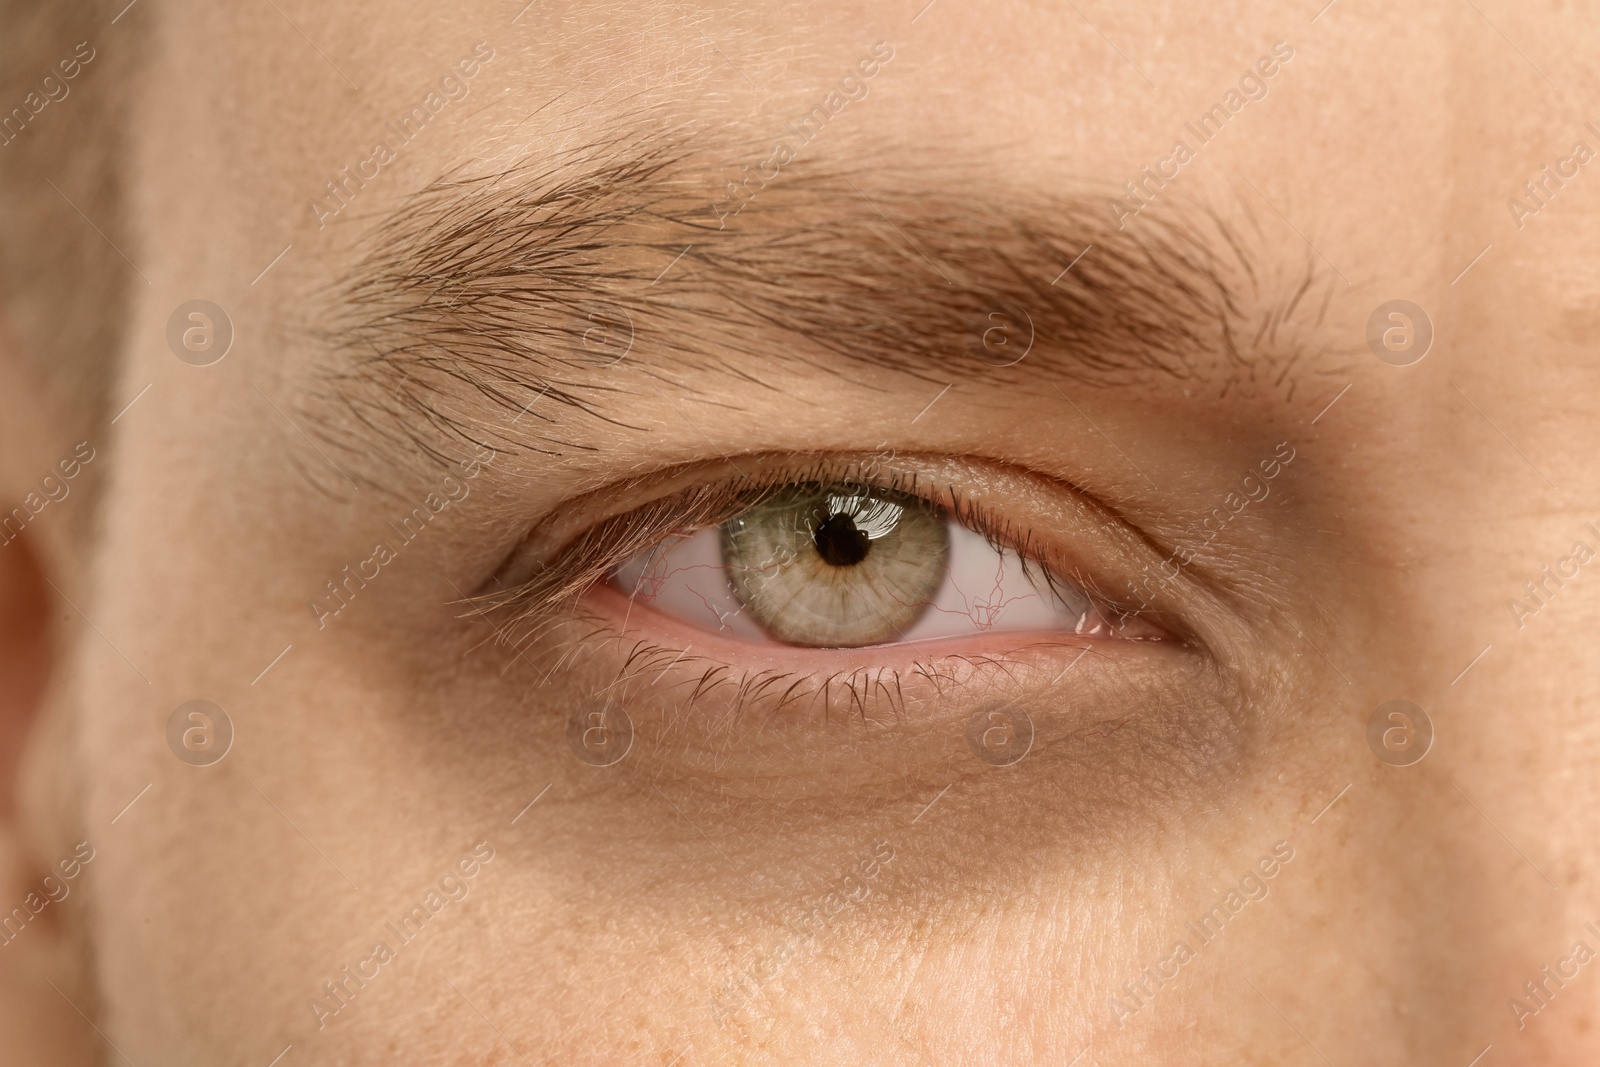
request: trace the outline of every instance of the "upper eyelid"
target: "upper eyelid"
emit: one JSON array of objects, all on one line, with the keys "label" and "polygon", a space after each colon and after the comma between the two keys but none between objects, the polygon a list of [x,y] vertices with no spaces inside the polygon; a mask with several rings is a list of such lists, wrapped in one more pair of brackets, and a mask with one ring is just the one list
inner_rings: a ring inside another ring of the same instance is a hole
[{"label": "upper eyelid", "polygon": [[[877,456],[879,467],[885,453],[841,450],[834,452],[771,452],[724,456],[717,460],[684,463],[590,489],[553,505],[530,523],[524,541],[537,545],[545,558],[553,558],[585,532],[603,523],[651,505],[669,501],[695,489],[711,489],[738,481],[775,485],[805,477],[807,471],[824,472],[828,478],[841,479],[854,472],[870,480],[878,471],[868,468],[868,459]],[[627,500],[596,509],[596,502]],[[861,463],[860,468],[848,469],[851,462]]]},{"label": "upper eyelid", "polygon": [[[727,510],[754,487],[750,475],[738,472],[758,463],[769,476],[766,483],[774,487],[805,475],[793,456],[742,457],[744,466],[731,459],[717,465],[695,464],[589,493],[572,508],[553,508],[554,524],[536,525],[524,542],[536,554],[530,563],[534,574],[506,589],[500,573],[490,580],[496,589],[473,598],[493,610],[513,601],[535,601],[545,608],[554,606],[597,581],[634,554],[655,545],[686,525],[706,525],[725,520]],[[572,558],[574,551],[582,551],[584,538],[615,531],[622,520],[640,518],[640,512],[655,508],[665,512],[653,527],[646,527],[642,536],[635,527],[633,544],[625,556],[621,547],[595,546],[588,560]],[[564,530],[571,522],[564,517],[590,499],[612,498],[631,489],[645,498],[624,506],[613,506],[604,515],[588,518],[581,527]],[[835,479],[846,475],[847,456],[833,457],[809,456],[815,472],[826,469]],[[698,504],[689,498],[698,493]],[[711,476],[721,470],[721,478]]]}]

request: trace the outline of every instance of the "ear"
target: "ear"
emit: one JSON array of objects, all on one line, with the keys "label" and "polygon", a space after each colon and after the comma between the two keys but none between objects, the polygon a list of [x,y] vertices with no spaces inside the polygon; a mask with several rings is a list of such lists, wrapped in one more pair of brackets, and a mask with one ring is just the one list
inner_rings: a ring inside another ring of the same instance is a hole
[{"label": "ear", "polygon": [[[64,901],[30,910],[46,897],[41,880],[54,869],[56,843],[68,836],[75,814],[63,784],[72,781],[70,719],[65,713],[67,682],[61,675],[64,614],[72,611],[61,593],[72,596],[88,569],[78,557],[85,514],[71,515],[72,493],[33,512],[28,506],[47,499],[40,484],[46,475],[60,476],[60,454],[72,456],[70,429],[74,426],[18,364],[0,332],[0,1033],[5,1033],[3,1062],[75,1065],[93,1063],[93,1033],[73,1004],[89,1006],[80,936],[87,894],[71,893]],[[87,510],[91,494],[85,490],[76,506]]]}]

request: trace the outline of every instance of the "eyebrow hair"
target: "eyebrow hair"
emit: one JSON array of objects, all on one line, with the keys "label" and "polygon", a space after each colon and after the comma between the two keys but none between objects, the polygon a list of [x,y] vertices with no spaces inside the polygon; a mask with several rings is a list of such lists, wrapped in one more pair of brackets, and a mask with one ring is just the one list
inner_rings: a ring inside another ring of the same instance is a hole
[{"label": "eyebrow hair", "polygon": [[[314,394],[355,417],[348,427],[320,418],[324,439],[370,453],[373,436],[445,460],[455,444],[561,453],[582,447],[572,421],[584,415],[625,427],[640,378],[625,386],[606,366],[626,333],[630,360],[656,383],[721,398],[729,382],[762,389],[762,367],[781,362],[852,380],[852,368],[883,368],[935,386],[984,373],[1000,388],[1063,379],[1112,386],[1160,375],[1217,382],[1223,393],[1252,385],[1293,393],[1296,368],[1306,363],[1305,324],[1322,321],[1331,289],[1312,255],[1283,267],[1257,251],[1264,241],[1250,214],[1231,226],[1213,212],[1181,206],[1119,228],[1104,196],[1030,191],[939,163],[836,167],[797,161],[773,178],[714,190],[703,157],[680,139],[653,137],[589,145],[556,162],[522,163],[487,176],[446,176],[421,189],[371,227],[349,276],[334,291],[321,336],[337,355]],[[454,405],[480,410],[485,402],[538,429],[514,435]],[[1008,344],[1032,343],[1023,362],[1008,367],[996,327],[1012,330]],[[725,205],[737,194],[743,209],[728,218]]]}]

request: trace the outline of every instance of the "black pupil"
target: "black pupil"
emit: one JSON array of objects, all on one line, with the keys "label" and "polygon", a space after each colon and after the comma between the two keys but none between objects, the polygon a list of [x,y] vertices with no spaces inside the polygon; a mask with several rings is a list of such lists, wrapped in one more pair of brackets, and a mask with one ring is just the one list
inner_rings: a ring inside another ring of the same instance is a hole
[{"label": "black pupil", "polygon": [[813,533],[814,543],[821,558],[830,565],[842,567],[858,564],[868,553],[870,545],[867,535],[858,529],[850,516],[842,513],[836,513],[829,516],[816,526]]}]

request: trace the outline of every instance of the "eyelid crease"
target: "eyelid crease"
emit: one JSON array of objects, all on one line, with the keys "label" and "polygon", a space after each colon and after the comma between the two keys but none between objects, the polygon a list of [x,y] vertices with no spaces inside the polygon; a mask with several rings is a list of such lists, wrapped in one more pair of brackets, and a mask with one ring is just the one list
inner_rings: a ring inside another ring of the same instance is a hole
[{"label": "eyelid crease", "polygon": [[[985,537],[995,550],[1016,552],[1026,577],[1041,579],[1054,594],[1066,583],[1117,618],[1132,613],[1096,588],[1097,583],[1063,575],[1065,561],[1047,559],[1032,531],[963,494],[959,486],[950,485],[931,492],[924,473],[882,467],[873,457],[821,456],[806,464],[765,465],[757,471],[682,488],[592,524],[554,550],[525,563],[531,574],[516,576],[516,554],[491,580],[494,589],[466,598],[473,613],[510,615],[500,628],[501,641],[519,646],[531,640],[590,588],[608,579],[618,567],[665,542],[671,535],[718,525],[757,505],[770,494],[797,484],[839,485],[903,492],[948,511],[957,521]],[[503,579],[509,567],[514,578],[508,588]],[[537,528],[524,543],[538,539]]]}]

